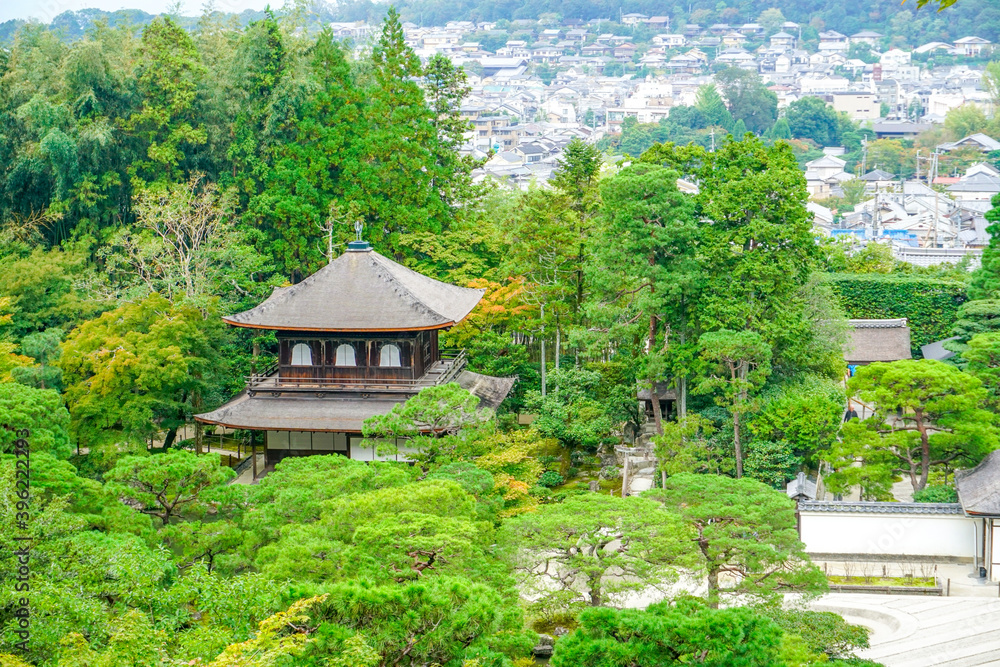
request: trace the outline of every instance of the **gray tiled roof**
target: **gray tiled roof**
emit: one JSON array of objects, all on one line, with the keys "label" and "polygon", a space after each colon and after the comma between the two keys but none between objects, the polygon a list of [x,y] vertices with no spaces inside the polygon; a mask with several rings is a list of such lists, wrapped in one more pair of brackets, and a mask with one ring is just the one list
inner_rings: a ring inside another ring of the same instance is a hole
[{"label": "gray tiled roof", "polygon": [[798,506],[800,511],[843,513],[900,514],[936,515],[963,515],[962,505],[958,503],[925,503],[903,502],[862,502],[840,501],[801,501]]},{"label": "gray tiled roof", "polygon": [[[323,397],[256,394],[251,397],[244,391],[216,410],[195,416],[197,420],[204,423],[224,425],[228,427],[258,430],[361,432],[364,421],[370,417],[388,413],[393,407],[416,393],[415,391],[387,395],[383,398],[366,398],[330,395]],[[480,398],[480,406],[494,409],[507,397],[516,378],[500,378],[462,371],[456,379],[458,384]]]},{"label": "gray tiled roof", "polygon": [[887,362],[911,358],[910,333],[906,319],[889,319],[887,320],[848,320],[851,327],[844,357],[848,364],[858,363]]},{"label": "gray tiled roof", "polygon": [[391,331],[442,328],[455,324],[465,318],[482,298],[484,290],[458,287],[429,278],[403,266],[371,250],[346,252],[295,286],[276,288],[264,302],[252,309],[222,318],[234,326],[283,330],[334,331]]},{"label": "gray tiled roof", "polygon": [[970,514],[1000,517],[1000,450],[995,450],[986,456],[976,467],[969,470],[960,470],[955,472],[954,476],[960,502],[966,513]]}]

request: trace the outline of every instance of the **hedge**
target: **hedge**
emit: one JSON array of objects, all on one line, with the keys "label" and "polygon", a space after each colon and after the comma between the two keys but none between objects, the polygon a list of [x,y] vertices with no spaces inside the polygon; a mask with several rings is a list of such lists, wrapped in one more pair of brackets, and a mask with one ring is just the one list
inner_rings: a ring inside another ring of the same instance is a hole
[{"label": "hedge", "polygon": [[961,281],[902,275],[868,274],[827,274],[824,278],[832,287],[848,317],[854,319],[878,319],[907,318],[911,333],[911,346],[914,356],[920,358],[920,346],[952,336],[951,329],[957,319],[957,310],[967,299],[967,284]]}]

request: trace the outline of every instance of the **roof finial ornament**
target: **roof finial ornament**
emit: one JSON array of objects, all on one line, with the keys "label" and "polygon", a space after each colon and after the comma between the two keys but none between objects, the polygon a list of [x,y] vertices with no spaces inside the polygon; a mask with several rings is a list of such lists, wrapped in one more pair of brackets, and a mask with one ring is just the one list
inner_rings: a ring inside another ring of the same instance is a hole
[{"label": "roof finial ornament", "polygon": [[361,219],[357,219],[354,223],[354,228],[356,236],[356,240],[348,243],[348,251],[363,252],[371,251],[372,249],[371,245],[362,239],[362,234],[364,225]]}]

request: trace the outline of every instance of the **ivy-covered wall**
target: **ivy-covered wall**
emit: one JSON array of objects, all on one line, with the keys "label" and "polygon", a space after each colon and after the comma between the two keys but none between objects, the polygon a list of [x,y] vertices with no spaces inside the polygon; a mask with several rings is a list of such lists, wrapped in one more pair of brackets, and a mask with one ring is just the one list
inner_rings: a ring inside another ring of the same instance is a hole
[{"label": "ivy-covered wall", "polygon": [[917,276],[873,274],[828,274],[825,278],[838,296],[846,314],[853,319],[872,319],[907,318],[911,333],[911,346],[914,357],[920,358],[920,346],[951,336],[951,329],[956,319],[957,308],[968,299],[966,282]]}]

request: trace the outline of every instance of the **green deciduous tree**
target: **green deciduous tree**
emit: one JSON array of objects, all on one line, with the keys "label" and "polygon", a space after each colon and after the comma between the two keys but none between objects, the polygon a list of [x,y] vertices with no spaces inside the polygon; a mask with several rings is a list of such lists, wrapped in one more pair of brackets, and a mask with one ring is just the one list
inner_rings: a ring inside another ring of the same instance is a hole
[{"label": "green deciduous tree", "polygon": [[839,129],[839,120],[837,114],[826,102],[819,98],[808,96],[791,103],[787,109],[785,114],[792,136],[797,139],[810,139],[816,142],[820,147],[840,145]]},{"label": "green deciduous tree", "polygon": [[[62,459],[68,458],[72,452],[69,434],[70,418],[62,399],[55,390],[35,388],[12,382],[0,382],[0,425],[7,426],[11,429],[27,429],[31,432],[27,437],[31,453],[45,452]],[[0,451],[11,452],[16,436],[15,431],[0,428]]]},{"label": "green deciduous tree", "polygon": [[[728,109],[734,119],[745,123],[746,129],[756,134],[760,134],[768,130],[774,123],[777,117],[777,96],[765,87],[757,73],[737,67],[730,67],[717,74],[716,80],[727,103]],[[743,136],[734,134],[739,141]]]},{"label": "green deciduous tree", "polygon": [[649,492],[649,496],[662,502],[666,511],[680,518],[693,534],[692,540],[701,558],[701,566],[707,574],[709,604],[715,609],[724,595],[772,599],[784,592],[797,590],[808,593],[822,592],[826,587],[825,577],[809,560],[796,530],[795,503],[782,492],[750,479],[734,479],[718,475],[697,475],[685,473],[667,479],[664,488]]},{"label": "green deciduous tree", "polygon": [[80,444],[100,451],[111,460],[128,449],[143,449],[158,432],[166,431],[164,445],[170,447],[178,428],[186,422],[199,398],[206,400],[217,387],[219,374],[223,372],[219,352],[223,331],[216,316],[191,306],[173,305],[156,293],[137,303],[127,303],[77,328],[67,338],[59,364],[63,371],[73,431]]}]

